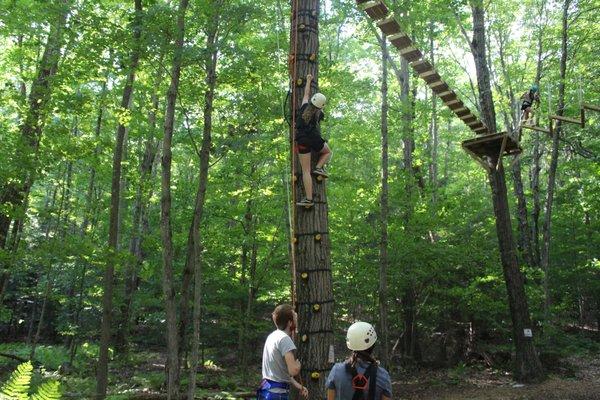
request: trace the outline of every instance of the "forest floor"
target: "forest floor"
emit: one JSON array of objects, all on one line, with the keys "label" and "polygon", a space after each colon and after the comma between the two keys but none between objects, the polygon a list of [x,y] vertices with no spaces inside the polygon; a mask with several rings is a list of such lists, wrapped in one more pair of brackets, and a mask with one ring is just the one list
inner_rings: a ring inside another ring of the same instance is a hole
[{"label": "forest floor", "polygon": [[571,357],[560,362],[569,367],[560,373],[550,374],[549,378],[541,384],[518,385],[513,379],[510,373],[487,369],[481,370],[470,368],[433,371],[429,370],[393,381],[394,398],[405,400],[541,400],[600,400],[600,357]]},{"label": "forest floor", "polygon": [[[460,366],[450,369],[423,369],[416,371],[393,373],[394,399],[407,400],[594,400],[600,400],[600,356],[596,355],[572,356],[557,362],[547,380],[540,384],[522,385],[516,384],[509,372],[474,366]],[[138,351],[130,353],[125,360],[114,360],[110,367],[111,380],[108,399],[113,400],[137,399],[154,400],[166,398],[164,394],[164,356],[158,352],[148,351]],[[46,368],[45,379],[52,378],[60,380],[62,384],[64,399],[90,399],[95,386],[93,357],[82,355],[71,371],[61,371],[60,366],[65,359],[65,349],[60,346],[40,346],[36,357]],[[239,366],[221,367],[208,360],[198,377],[197,399],[235,399],[239,393],[251,394],[260,378],[260,365],[241,372]],[[3,357],[0,361],[0,387],[17,363]],[[28,349],[22,344],[0,345],[0,352],[25,355]]]}]

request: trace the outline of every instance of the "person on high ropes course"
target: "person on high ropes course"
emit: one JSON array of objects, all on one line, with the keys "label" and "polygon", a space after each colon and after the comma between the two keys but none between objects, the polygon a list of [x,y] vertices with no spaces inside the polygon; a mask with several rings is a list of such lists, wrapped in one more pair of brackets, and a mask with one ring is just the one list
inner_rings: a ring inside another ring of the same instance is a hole
[{"label": "person on high ropes course", "polygon": [[522,119],[521,117],[522,122],[527,122],[529,119],[531,108],[534,103],[534,101],[538,107],[540,102],[539,92],[537,84],[533,84],[529,91],[525,92],[521,97],[522,103],[521,107],[522,115]]},{"label": "person on high ropes course", "polygon": [[291,337],[292,333],[296,330],[297,322],[297,314],[289,304],[283,304],[276,307],[272,314],[272,319],[277,329],[268,336],[264,345],[262,363],[262,376],[263,378],[257,391],[257,400],[288,400],[290,384],[294,386],[300,393],[302,397],[307,398],[308,394],[307,388],[298,383],[293,377],[299,374],[301,369],[300,361],[295,358],[294,351],[296,347]]},{"label": "person on high ropes course", "polygon": [[326,381],[327,395],[327,400],[390,400],[392,395],[391,379],[388,372],[377,364],[379,363],[372,355],[377,336],[374,328],[370,323],[358,321],[351,325],[347,331],[346,342],[348,349],[353,350],[351,355],[345,362],[335,363]]},{"label": "person on high ropes course", "polygon": [[324,118],[323,109],[326,102],[326,97],[320,93],[316,93],[310,98],[311,84],[313,76],[309,73],[306,78],[306,82],[302,104],[297,114],[296,121],[295,150],[298,155],[302,170],[302,176],[305,194],[305,197],[296,204],[300,206],[310,207],[314,205],[313,198],[313,192],[311,172],[311,151],[319,152],[319,158],[312,174],[319,175],[325,178],[329,176],[324,169],[325,164],[330,160],[332,153],[326,142],[321,136],[320,123]]}]

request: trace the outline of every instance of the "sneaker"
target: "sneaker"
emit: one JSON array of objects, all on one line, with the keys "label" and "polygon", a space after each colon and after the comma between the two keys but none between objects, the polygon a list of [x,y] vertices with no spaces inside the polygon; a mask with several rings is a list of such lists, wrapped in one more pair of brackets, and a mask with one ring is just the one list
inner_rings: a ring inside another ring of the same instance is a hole
[{"label": "sneaker", "polygon": [[325,168],[316,168],[313,170],[313,174],[318,175],[325,177],[325,178],[329,176],[327,172],[323,169]]},{"label": "sneaker", "polygon": [[298,206],[303,206],[308,208],[313,206],[314,204],[313,200],[305,198],[295,204]]}]

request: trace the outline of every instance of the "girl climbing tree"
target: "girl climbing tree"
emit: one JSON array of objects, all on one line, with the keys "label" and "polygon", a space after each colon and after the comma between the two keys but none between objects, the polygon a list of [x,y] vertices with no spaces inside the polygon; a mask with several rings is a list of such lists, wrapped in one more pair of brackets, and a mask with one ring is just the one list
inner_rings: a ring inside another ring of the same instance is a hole
[{"label": "girl climbing tree", "polygon": [[[299,322],[297,338],[298,356],[302,363],[301,379],[313,398],[324,398],[325,378],[331,366],[330,347],[333,342],[333,297],[330,252],[330,243],[328,233],[328,209],[324,181],[312,181],[314,205],[308,209],[293,207],[292,282],[292,299],[299,315]],[[318,34],[319,0],[292,0],[289,65],[292,90],[292,115],[294,119],[304,97],[305,86],[309,75],[314,76],[309,85],[316,94],[318,90],[318,61],[319,43]],[[294,177],[293,192],[293,202],[299,202],[302,185],[296,171],[300,171],[293,149],[295,133],[293,120],[290,142],[292,159],[292,172]],[[311,163],[314,168],[318,158],[313,154]]]}]

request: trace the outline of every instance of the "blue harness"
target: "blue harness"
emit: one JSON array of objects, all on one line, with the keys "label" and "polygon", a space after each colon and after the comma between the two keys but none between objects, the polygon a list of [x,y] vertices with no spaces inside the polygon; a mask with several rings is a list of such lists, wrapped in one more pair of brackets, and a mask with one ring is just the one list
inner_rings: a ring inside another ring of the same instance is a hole
[{"label": "blue harness", "polygon": [[[288,400],[289,390],[289,384],[275,381],[267,379],[263,379],[260,384],[257,390],[257,400]],[[270,391],[272,389],[283,389],[287,391],[284,393],[274,393]]]}]

